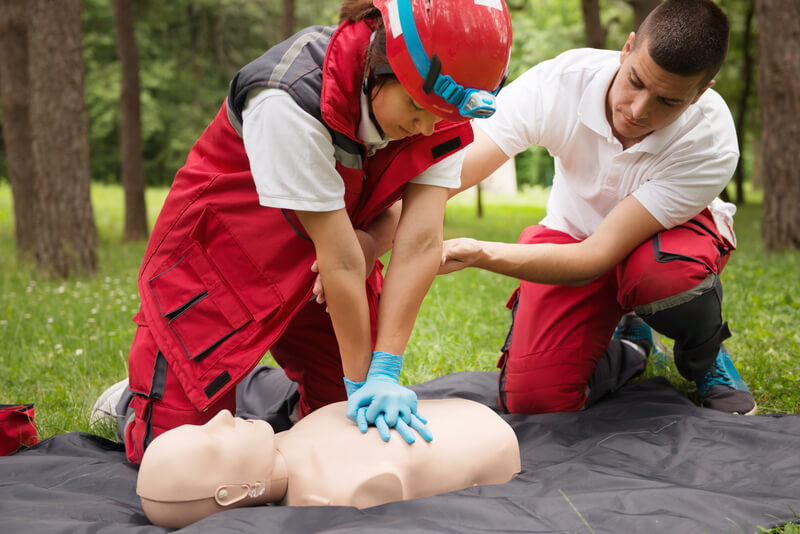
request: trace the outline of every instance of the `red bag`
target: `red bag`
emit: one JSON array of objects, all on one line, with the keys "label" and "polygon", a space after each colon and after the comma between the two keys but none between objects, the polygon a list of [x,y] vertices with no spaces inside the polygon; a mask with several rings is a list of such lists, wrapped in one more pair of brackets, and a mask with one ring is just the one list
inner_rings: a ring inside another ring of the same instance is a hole
[{"label": "red bag", "polygon": [[10,454],[22,447],[27,447],[39,442],[38,441],[37,431],[34,423],[34,408],[33,404],[21,405],[4,405],[0,404],[0,456]]}]

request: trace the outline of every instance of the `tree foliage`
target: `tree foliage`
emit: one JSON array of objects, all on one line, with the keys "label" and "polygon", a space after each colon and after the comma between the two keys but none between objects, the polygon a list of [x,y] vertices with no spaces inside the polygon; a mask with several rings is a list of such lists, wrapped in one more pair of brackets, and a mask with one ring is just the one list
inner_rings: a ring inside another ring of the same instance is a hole
[{"label": "tree foliage", "polygon": [[[278,42],[281,37],[282,0],[174,0],[170,2],[141,0],[136,3],[136,39],[139,50],[141,82],[141,108],[145,173],[149,184],[170,183],[175,172],[183,163],[190,148],[216,112],[226,95],[228,82],[239,68]],[[117,182],[119,178],[119,156],[117,147],[120,127],[119,96],[120,73],[110,8],[108,0],[84,0],[85,56],[87,67],[87,101],[90,117],[93,179],[106,182]],[[316,2],[299,2],[295,9],[296,28],[314,23],[331,24],[336,22],[338,2],[325,0],[322,7]]]},{"label": "tree foliage", "polygon": [[[143,145],[146,178],[149,184],[168,184],[185,159],[189,149],[216,112],[226,94],[228,81],[237,70],[280,40],[284,0],[173,0],[169,2],[138,0],[136,4],[136,37],[140,60]],[[110,3],[106,0],[83,0],[84,53],[86,68],[86,96],[90,122],[91,168],[94,181],[119,182],[120,75]],[[584,25],[581,0],[510,0],[514,36],[509,81],[537,63],[555,56],[564,50],[584,46]],[[734,109],[744,85],[742,42],[745,17],[749,0],[717,0],[730,17],[732,30],[730,54],[714,86]],[[606,43],[609,49],[620,49],[634,24],[633,11],[629,0],[599,0],[601,23],[607,32]],[[337,23],[340,0],[295,0],[295,30],[311,24],[333,24]],[[550,162],[546,152],[533,149],[518,158],[519,177],[524,182],[545,183],[553,171],[546,172]],[[760,137],[757,91],[752,91],[745,109],[748,114],[744,148],[746,175],[752,168],[751,143]],[[0,167],[0,177],[6,174],[4,167]],[[5,156],[0,152],[0,166]]]}]

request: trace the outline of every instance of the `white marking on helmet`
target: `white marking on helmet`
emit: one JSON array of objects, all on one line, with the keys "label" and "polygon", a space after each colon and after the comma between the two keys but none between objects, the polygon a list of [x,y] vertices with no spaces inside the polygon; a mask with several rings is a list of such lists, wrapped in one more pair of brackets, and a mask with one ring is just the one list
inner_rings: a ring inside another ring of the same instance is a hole
[{"label": "white marking on helmet", "polygon": [[488,7],[497,9],[502,11],[502,0],[474,0],[475,5],[482,5]]},{"label": "white marking on helmet", "polygon": [[397,4],[397,0],[393,0],[386,4],[389,17],[389,24],[393,38],[398,38],[403,34],[403,30],[400,21],[399,13]]}]

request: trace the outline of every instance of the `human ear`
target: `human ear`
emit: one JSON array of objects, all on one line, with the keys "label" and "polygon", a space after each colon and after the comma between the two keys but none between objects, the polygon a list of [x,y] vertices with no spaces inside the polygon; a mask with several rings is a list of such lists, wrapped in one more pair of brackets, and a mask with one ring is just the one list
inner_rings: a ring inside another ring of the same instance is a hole
[{"label": "human ear", "polygon": [[625,60],[628,56],[632,52],[635,41],[635,32],[630,32],[630,33],[624,45],[620,54],[620,64],[624,63]]},{"label": "human ear", "polygon": [[703,88],[701,88],[691,102],[691,104],[693,104],[698,101],[700,97],[704,94],[704,92],[710,88],[714,85],[715,85],[715,80],[712,79],[712,80],[707,83]]}]

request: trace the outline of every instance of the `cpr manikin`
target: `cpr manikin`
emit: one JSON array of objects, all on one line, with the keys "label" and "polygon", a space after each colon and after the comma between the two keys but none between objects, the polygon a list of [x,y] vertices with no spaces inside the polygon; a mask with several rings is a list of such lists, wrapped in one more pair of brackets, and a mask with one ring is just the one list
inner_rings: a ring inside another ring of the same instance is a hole
[{"label": "cpr manikin", "polygon": [[[271,426],[263,421],[235,418],[225,409],[204,425],[184,425],[166,432],[155,439],[145,452],[138,475],[137,490],[145,513],[153,524],[168,527],[182,527],[217,512],[230,508],[270,503],[298,506],[313,505],[343,505],[364,508],[389,502],[429,496],[473,486],[508,482],[521,468],[517,439],[511,427],[487,406],[464,399],[420,400],[420,412],[425,414],[435,438],[431,443],[420,440],[412,446],[397,438],[384,443],[373,426],[365,437],[354,424],[343,416],[346,402],[334,403],[313,412],[290,429],[275,435]],[[465,421],[477,431],[464,434]]]}]

